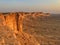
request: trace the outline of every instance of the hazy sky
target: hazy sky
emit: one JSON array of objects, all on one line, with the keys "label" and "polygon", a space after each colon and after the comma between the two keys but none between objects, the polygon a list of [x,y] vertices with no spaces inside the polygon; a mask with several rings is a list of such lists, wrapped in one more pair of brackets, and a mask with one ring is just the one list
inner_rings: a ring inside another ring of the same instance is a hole
[{"label": "hazy sky", "polygon": [[0,12],[5,12],[18,11],[38,11],[47,12],[56,13],[60,13],[60,0],[0,0]]}]

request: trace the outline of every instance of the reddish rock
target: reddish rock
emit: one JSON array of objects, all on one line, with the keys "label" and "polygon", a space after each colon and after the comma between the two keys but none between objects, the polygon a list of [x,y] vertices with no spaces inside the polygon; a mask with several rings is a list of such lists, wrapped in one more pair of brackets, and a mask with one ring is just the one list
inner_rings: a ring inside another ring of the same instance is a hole
[{"label": "reddish rock", "polygon": [[28,17],[30,18],[28,19],[33,19],[40,16],[50,16],[50,14],[49,13],[35,12],[31,13],[27,12],[28,13],[20,12],[16,13],[12,12],[14,13],[3,13],[5,14],[0,13],[0,38],[1,36],[0,41],[0,45],[3,45],[1,44],[6,45],[40,45],[34,37],[34,36],[31,35],[23,32],[23,20],[26,19],[28,20],[27,16]]},{"label": "reddish rock", "polygon": [[0,15],[0,26],[5,25],[6,25],[5,20],[5,19],[2,13]]},{"label": "reddish rock", "polygon": [[5,16],[6,20],[5,18],[6,22],[6,25],[12,29],[13,30],[15,31],[13,32],[17,32],[17,22],[16,17],[16,13],[10,13]]}]

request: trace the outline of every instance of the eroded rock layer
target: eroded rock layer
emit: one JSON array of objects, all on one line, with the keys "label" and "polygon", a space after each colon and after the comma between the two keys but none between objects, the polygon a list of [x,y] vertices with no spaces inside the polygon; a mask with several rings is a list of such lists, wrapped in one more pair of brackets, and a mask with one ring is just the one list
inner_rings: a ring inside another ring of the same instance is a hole
[{"label": "eroded rock layer", "polygon": [[25,17],[26,19],[27,15],[24,14],[26,13],[21,12],[19,13],[4,13],[2,14],[1,12],[0,17],[0,45],[40,45],[32,35],[28,34],[23,32],[23,24],[22,24]]}]

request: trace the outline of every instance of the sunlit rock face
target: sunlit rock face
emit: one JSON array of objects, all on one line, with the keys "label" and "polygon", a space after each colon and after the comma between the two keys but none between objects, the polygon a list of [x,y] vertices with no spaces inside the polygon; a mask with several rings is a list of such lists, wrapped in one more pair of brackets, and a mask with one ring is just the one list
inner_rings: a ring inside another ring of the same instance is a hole
[{"label": "sunlit rock face", "polygon": [[[23,29],[23,22],[25,19],[28,20],[28,18],[33,19],[35,19],[39,17],[46,17],[51,15],[49,13],[37,12],[11,12],[9,13],[0,13],[0,18],[1,18],[4,20],[3,24],[8,26],[9,27],[13,30],[15,31],[13,32],[17,33],[19,30],[21,33]],[[17,31],[17,30],[18,30],[18,31]]]},{"label": "sunlit rock face", "polygon": [[3,14],[1,12],[0,17],[0,26],[3,25],[7,24],[5,22],[5,20]]},{"label": "sunlit rock face", "polygon": [[[28,17],[25,13],[21,12],[19,13],[10,13],[0,14],[0,45],[40,45],[34,37],[34,36],[31,35],[23,32],[23,20],[27,17]],[[31,14],[31,13],[30,12],[30,14]]]},{"label": "sunlit rock face", "polygon": [[0,14],[0,45],[22,45],[20,43],[17,39],[14,33],[14,30],[13,32],[11,28],[10,28],[5,24],[3,23],[6,23],[3,15],[1,16]]},{"label": "sunlit rock face", "polygon": [[16,13],[10,13],[4,16],[5,17],[6,25],[16,32],[17,32],[17,24],[16,17]]}]

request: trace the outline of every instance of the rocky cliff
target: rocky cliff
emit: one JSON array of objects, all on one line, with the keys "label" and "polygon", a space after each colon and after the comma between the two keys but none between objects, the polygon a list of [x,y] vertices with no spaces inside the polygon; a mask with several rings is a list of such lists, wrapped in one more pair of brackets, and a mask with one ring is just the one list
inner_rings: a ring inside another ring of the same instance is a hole
[{"label": "rocky cliff", "polygon": [[0,45],[40,45],[34,37],[34,36],[31,35],[23,32],[23,21],[25,17],[26,19],[27,15],[25,13],[21,12],[17,13],[0,13]]},{"label": "rocky cliff", "polygon": [[27,17],[31,18],[31,17],[35,19],[36,17],[43,16],[49,16],[49,13],[35,12],[21,12],[15,13],[17,12],[14,12],[10,13],[0,13],[0,45],[40,45],[34,37],[34,36],[31,35],[24,32],[23,31],[23,23],[24,19],[28,20]]}]

